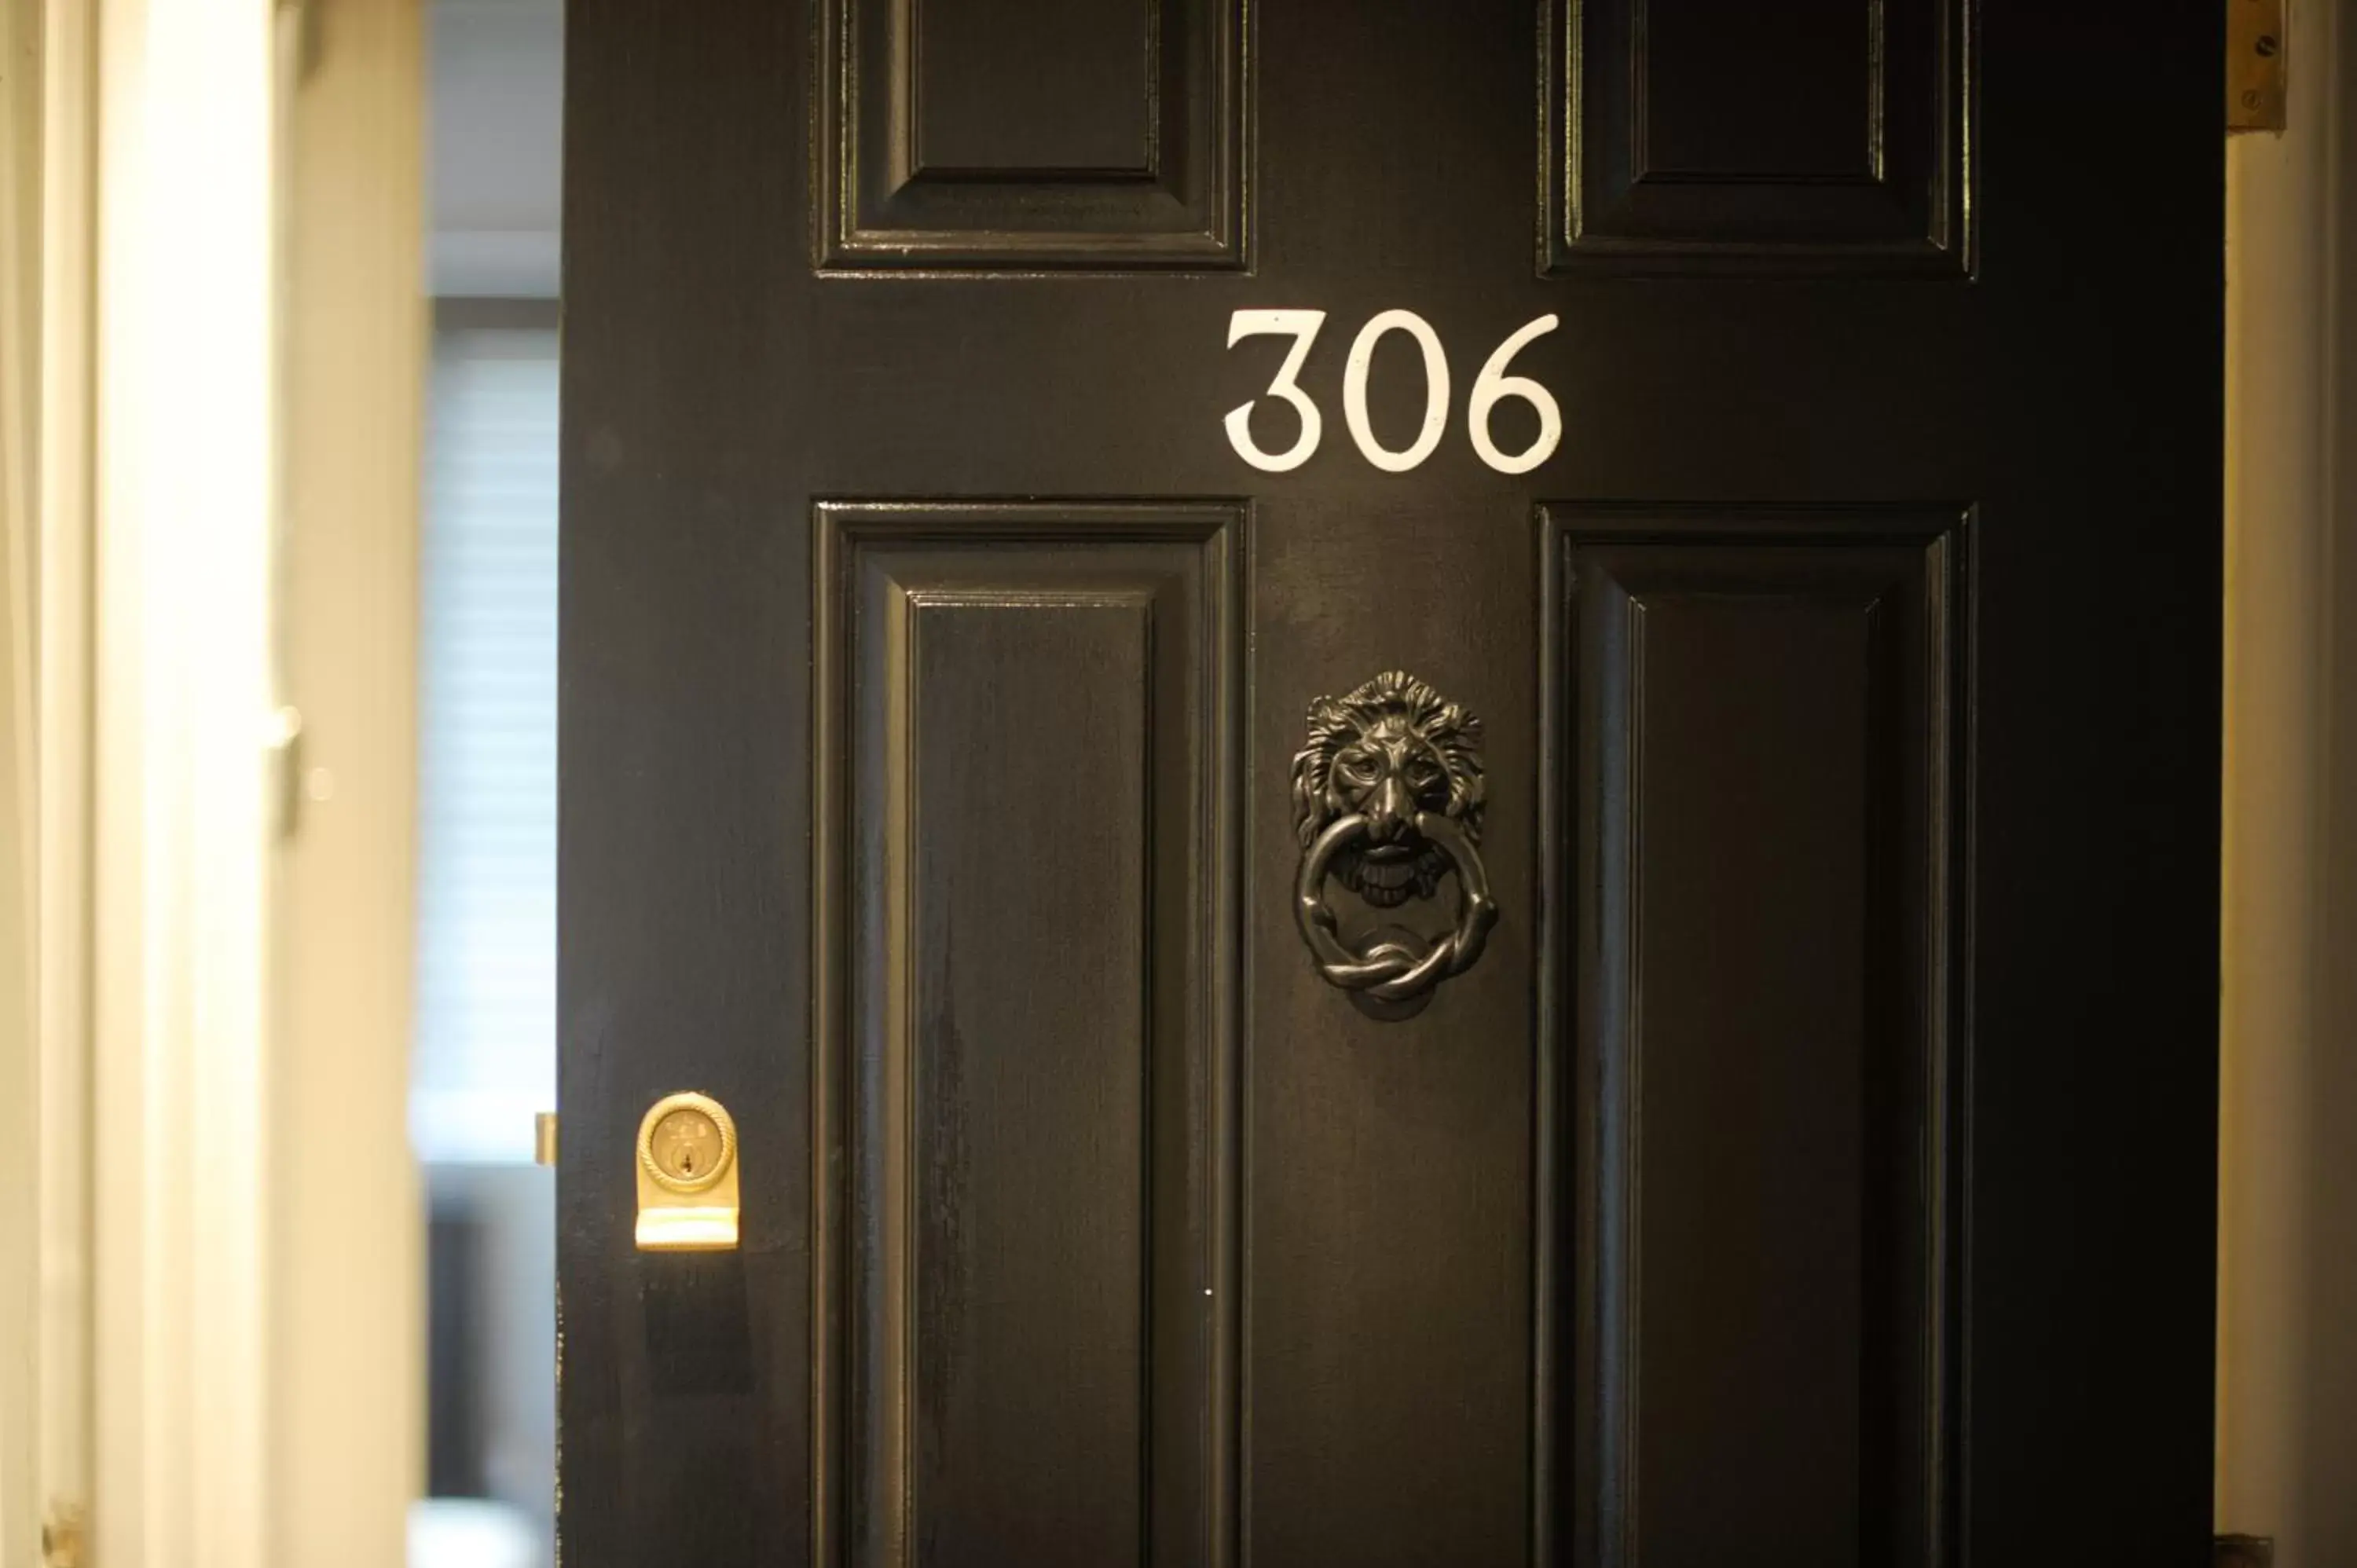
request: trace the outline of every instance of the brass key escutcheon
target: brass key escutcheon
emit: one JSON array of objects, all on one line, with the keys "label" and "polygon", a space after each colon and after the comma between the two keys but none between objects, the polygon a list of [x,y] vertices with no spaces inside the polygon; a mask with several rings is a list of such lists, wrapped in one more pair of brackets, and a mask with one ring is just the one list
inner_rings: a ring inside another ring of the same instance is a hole
[{"label": "brass key escutcheon", "polygon": [[706,1094],[686,1091],[665,1096],[650,1108],[641,1122],[638,1143],[638,1212],[635,1240],[641,1251],[724,1251],[738,1246],[740,1202],[735,1122],[724,1107]]}]

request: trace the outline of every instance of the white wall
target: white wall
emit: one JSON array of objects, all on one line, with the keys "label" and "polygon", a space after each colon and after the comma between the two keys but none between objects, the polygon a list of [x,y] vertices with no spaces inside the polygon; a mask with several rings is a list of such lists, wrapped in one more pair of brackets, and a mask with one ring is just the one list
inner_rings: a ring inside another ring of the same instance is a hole
[{"label": "white wall", "polygon": [[409,1504],[423,1487],[425,1435],[424,1199],[407,1134],[416,765],[415,703],[419,471],[428,319],[424,290],[424,0],[309,0],[311,27],[285,110],[282,404],[285,442],[279,553],[282,693],[305,719],[297,822],[277,854],[272,1068],[277,1140],[273,1166],[271,1556],[275,1568],[402,1568]]}]

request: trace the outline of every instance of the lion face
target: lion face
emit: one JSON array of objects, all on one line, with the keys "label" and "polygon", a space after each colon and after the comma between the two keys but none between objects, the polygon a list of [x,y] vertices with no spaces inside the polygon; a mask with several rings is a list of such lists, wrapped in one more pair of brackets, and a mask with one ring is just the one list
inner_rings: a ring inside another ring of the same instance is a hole
[{"label": "lion face", "polygon": [[1294,789],[1298,838],[1306,848],[1332,822],[1350,814],[1366,818],[1366,834],[1335,857],[1333,874],[1348,887],[1378,908],[1393,908],[1414,897],[1431,897],[1448,865],[1448,855],[1416,830],[1420,811],[1448,815],[1478,843],[1483,800],[1480,722],[1412,675],[1390,671],[1340,698],[1319,696],[1308,707],[1308,741],[1294,760]]}]

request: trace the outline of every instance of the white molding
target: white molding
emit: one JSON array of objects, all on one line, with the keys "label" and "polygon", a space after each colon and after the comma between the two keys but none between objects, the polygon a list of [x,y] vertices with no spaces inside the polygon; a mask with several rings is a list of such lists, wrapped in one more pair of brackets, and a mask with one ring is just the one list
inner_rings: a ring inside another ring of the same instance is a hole
[{"label": "white molding", "polygon": [[90,1497],[92,1430],[90,1003],[93,456],[96,28],[93,8],[76,0],[48,0],[45,7],[38,666],[39,834],[36,961],[40,1068],[41,1459],[43,1502],[86,1509]]},{"label": "white molding", "polygon": [[[0,350],[0,1568],[31,1568],[44,1507],[41,1304],[41,1063],[34,945],[38,896],[37,836],[38,759],[36,668],[40,360],[38,354]],[[0,345],[8,349],[38,339],[43,247],[41,200],[41,0],[0,0]]]},{"label": "white molding", "polygon": [[0,1566],[27,1568],[38,1562],[42,1527],[54,1508],[75,1508],[88,1498],[90,1426],[87,986],[90,428],[94,30],[91,7],[72,0],[0,0],[0,101],[6,151],[0,162],[0,296],[5,341],[23,348],[0,363],[0,501],[5,535],[0,742],[5,907],[0,907]]},{"label": "white molding", "polygon": [[2333,1145],[2318,1117],[2331,1106],[2330,1058],[2348,1047],[2332,1014],[2337,952],[2331,918],[2336,867],[2348,864],[2332,833],[2337,776],[2331,744],[2335,625],[2349,600],[2334,578],[2335,399],[2349,370],[2333,331],[2346,263],[2336,221],[2351,174],[2338,145],[2349,123],[2344,5],[2336,1],[2296,6],[2287,44],[2295,61],[2286,133],[2234,135],[2227,145],[2224,675],[2217,1408],[2214,1509],[2218,1530],[2273,1537],[2285,1568],[2322,1568],[2353,1560],[2309,1500],[2326,1490],[2346,1496],[2351,1456],[2319,1446],[2310,1402],[2333,1399],[2331,1344],[2357,1347],[2357,1331],[2317,1311],[2331,1251],[2316,1222],[2334,1214]]},{"label": "white molding", "polygon": [[267,1112],[264,1015],[266,791],[261,742],[269,703],[269,580],[274,481],[273,14],[260,0],[111,0],[100,9],[95,450],[92,1027],[96,1115],[92,1194],[95,1263],[93,1549],[111,1568],[248,1568],[267,1559]]}]

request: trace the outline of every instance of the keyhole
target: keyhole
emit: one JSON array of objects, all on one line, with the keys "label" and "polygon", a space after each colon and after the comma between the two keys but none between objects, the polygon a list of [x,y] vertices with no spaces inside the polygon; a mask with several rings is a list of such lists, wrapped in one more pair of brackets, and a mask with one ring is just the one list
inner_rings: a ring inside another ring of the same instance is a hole
[{"label": "keyhole", "polygon": [[666,1118],[659,1126],[655,1135],[657,1156],[664,1172],[673,1179],[692,1183],[703,1179],[707,1170],[716,1171],[723,1161],[726,1147],[717,1129],[710,1120],[692,1111],[681,1111]]}]

